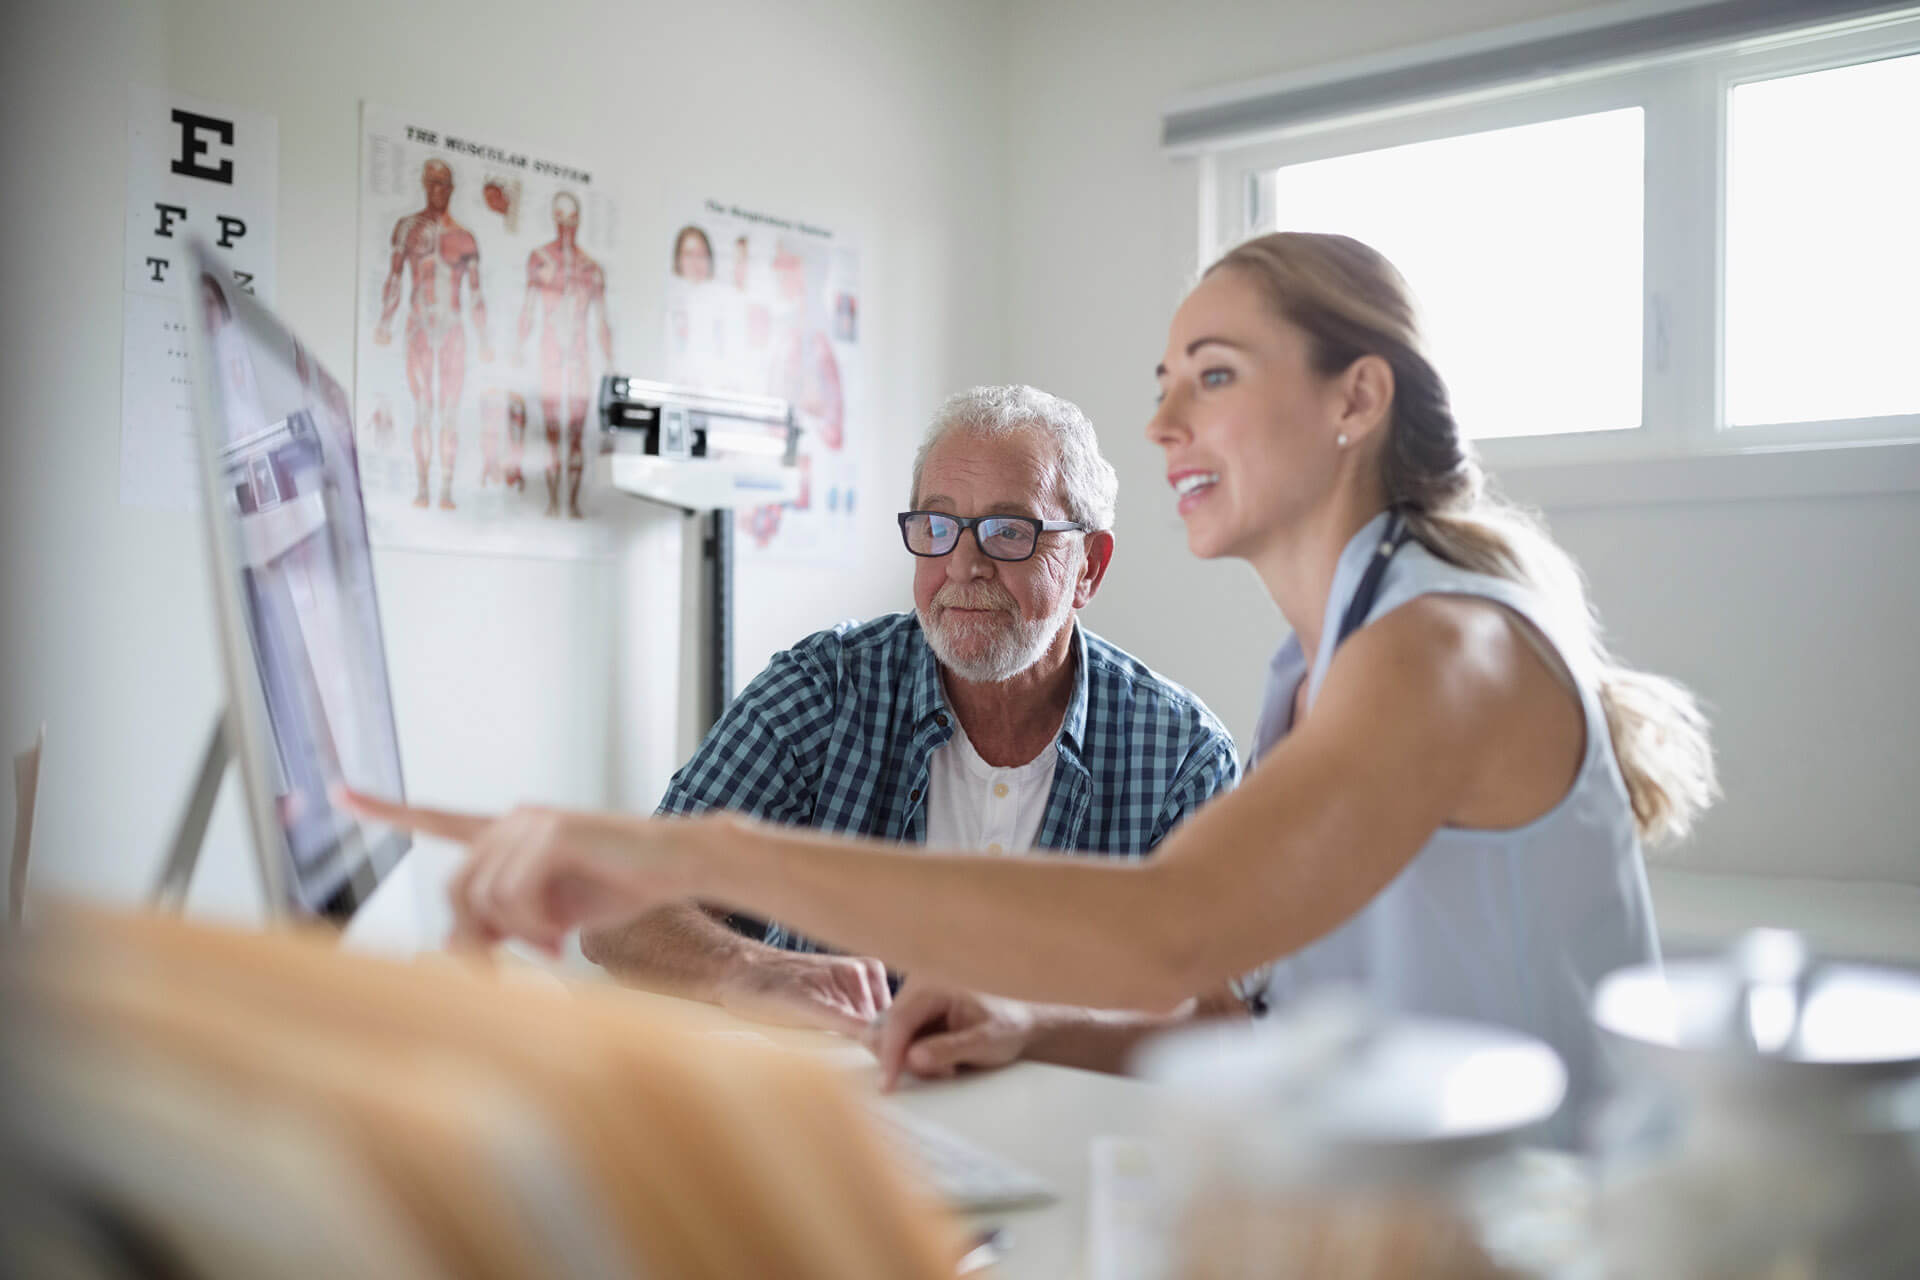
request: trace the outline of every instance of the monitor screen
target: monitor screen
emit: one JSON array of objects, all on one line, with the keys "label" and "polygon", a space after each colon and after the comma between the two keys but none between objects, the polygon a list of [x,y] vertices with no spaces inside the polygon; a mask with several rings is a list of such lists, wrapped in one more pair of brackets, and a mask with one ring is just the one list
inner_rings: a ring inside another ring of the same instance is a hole
[{"label": "monitor screen", "polygon": [[406,834],[365,822],[333,802],[339,784],[397,798],[404,792],[349,406],[344,390],[289,331],[231,281],[212,254],[194,250],[187,323],[196,353],[197,435],[214,489],[207,502],[219,619],[231,701],[228,724],[231,748],[239,756],[256,834],[261,859],[278,859],[282,874],[268,877],[296,913],[345,919],[409,847]]}]

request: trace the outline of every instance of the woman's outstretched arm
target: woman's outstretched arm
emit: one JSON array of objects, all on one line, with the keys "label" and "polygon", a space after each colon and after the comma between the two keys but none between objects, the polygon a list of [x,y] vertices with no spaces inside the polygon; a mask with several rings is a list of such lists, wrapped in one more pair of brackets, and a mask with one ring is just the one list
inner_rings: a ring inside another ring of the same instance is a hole
[{"label": "woman's outstretched arm", "polygon": [[1198,811],[1142,863],[1061,855],[996,856],[929,852],[754,823],[724,814],[672,821],[519,809],[494,823],[360,802],[370,815],[469,842],[474,852],[452,887],[456,912],[469,936],[484,940],[510,933],[552,947],[573,927],[629,917],[662,901],[689,896],[785,921],[809,935],[934,980],[1028,999],[1109,1007],[1166,1009],[1227,977],[1304,946],[1344,922],[1390,881],[1468,796],[1493,743],[1529,723],[1527,699],[1565,697],[1501,610],[1483,603],[1425,596],[1360,630],[1339,650],[1312,714],[1231,792]]}]

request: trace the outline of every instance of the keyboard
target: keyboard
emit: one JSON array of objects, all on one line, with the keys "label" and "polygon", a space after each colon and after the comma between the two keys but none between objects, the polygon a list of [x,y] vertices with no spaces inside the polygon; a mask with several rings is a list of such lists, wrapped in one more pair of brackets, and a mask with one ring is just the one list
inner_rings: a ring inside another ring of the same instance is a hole
[{"label": "keyboard", "polygon": [[877,1101],[869,1106],[884,1140],[907,1166],[916,1171],[944,1202],[955,1209],[968,1212],[982,1212],[1043,1204],[1058,1198],[1056,1191],[1036,1175],[971,1143],[954,1132],[892,1104]]}]

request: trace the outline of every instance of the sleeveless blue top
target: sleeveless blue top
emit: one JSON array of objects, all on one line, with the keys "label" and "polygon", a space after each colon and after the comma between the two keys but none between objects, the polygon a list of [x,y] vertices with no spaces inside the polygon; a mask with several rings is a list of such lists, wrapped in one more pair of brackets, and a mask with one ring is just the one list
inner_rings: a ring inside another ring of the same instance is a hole
[{"label": "sleeveless blue top", "polygon": [[[1418,596],[1435,593],[1479,597],[1498,603],[1528,621],[1555,651],[1578,692],[1586,730],[1584,751],[1573,785],[1550,811],[1524,826],[1499,831],[1441,827],[1394,880],[1335,931],[1273,964],[1263,978],[1267,1001],[1276,1007],[1323,983],[1357,987],[1382,1012],[1454,1017],[1499,1024],[1535,1035],[1555,1047],[1569,1070],[1569,1089],[1561,1133],[1591,1103],[1600,1083],[1599,1045],[1587,1012],[1598,979],[1620,966],[1660,962],[1653,912],[1631,805],[1613,752],[1594,672],[1572,621],[1556,618],[1541,599],[1517,583],[1457,568],[1410,540],[1388,562],[1363,626]],[[1323,643],[1309,671],[1297,638],[1290,638],[1274,657],[1256,737],[1255,756],[1263,755],[1291,729],[1294,694],[1304,678],[1311,706],[1334,653],[1334,643]],[[1340,555],[1325,614],[1330,642],[1388,526],[1384,512],[1356,534]]]}]

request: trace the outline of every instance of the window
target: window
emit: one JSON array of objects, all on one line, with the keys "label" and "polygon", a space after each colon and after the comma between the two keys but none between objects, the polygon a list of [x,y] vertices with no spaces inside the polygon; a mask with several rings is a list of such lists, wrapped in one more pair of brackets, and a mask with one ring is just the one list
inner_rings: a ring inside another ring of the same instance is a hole
[{"label": "window", "polygon": [[1202,147],[1202,250],[1215,252],[1248,235],[1279,229],[1340,230],[1377,246],[1407,275],[1462,427],[1496,466],[1737,453],[1920,438],[1920,19],[1910,14],[1823,33],[1750,40],[1731,51],[1640,58],[1633,68],[1558,74],[1550,80],[1292,126],[1266,142]]},{"label": "window", "polygon": [[1273,229],[1341,231],[1367,242],[1395,262],[1419,300],[1430,353],[1447,378],[1457,418],[1479,437],[1632,429],[1641,421],[1642,111],[1626,108],[1298,163],[1263,174],[1258,200],[1273,210]]},{"label": "window", "polygon": [[1795,422],[1834,422],[1920,413],[1920,54],[1735,85],[1729,94],[1726,253],[1726,419],[1732,427]]}]

